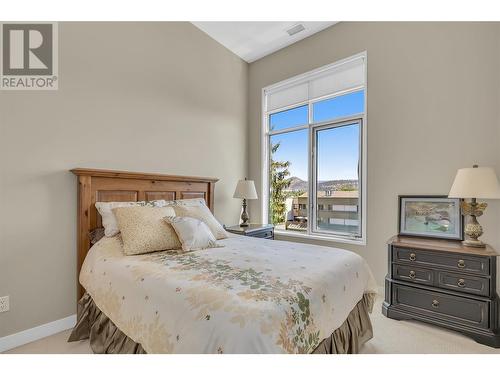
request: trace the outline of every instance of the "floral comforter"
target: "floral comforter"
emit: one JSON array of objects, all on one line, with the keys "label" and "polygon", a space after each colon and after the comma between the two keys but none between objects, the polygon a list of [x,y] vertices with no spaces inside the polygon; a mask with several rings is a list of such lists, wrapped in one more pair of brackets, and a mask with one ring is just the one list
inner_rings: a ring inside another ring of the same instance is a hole
[{"label": "floral comforter", "polygon": [[179,254],[172,252],[158,252],[145,255],[126,256],[122,253],[120,236],[100,240],[89,252],[82,268],[80,281],[101,311],[123,332],[150,353],[309,353],[345,321],[348,315],[365,293],[375,293],[376,285],[365,261],[359,256],[349,251],[312,245],[268,240],[232,235],[227,239],[219,241],[224,247]]}]

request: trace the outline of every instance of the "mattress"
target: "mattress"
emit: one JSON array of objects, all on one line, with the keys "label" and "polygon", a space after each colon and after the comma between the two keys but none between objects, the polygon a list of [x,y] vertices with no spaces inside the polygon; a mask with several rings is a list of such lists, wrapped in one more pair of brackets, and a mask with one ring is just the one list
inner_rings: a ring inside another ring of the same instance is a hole
[{"label": "mattress", "polygon": [[231,235],[228,239],[219,241],[224,247],[179,254],[167,251],[135,256],[123,256],[120,236],[102,239],[89,250],[80,274],[80,281],[95,305],[119,330],[149,353],[310,353],[346,321],[350,313],[365,296],[376,292],[376,285],[370,270],[363,258],[349,251],[327,247]]}]

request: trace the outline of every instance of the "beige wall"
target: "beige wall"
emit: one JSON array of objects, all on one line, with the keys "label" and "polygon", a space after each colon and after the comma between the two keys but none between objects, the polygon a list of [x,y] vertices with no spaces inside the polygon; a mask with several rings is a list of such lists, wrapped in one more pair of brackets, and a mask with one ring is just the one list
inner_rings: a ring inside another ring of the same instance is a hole
[{"label": "beige wall", "polygon": [[[341,23],[251,64],[249,70],[249,175],[260,185],[261,91],[263,87],[366,50],[368,55],[368,96],[367,129],[368,133],[367,230],[367,246],[353,246],[324,242],[320,244],[352,249],[366,258],[381,286],[387,269],[386,240],[397,232],[397,194],[448,194],[457,168],[477,164],[494,166],[500,176],[500,118],[499,114],[500,86],[500,27],[498,23],[385,23]],[[483,238],[499,248],[500,234],[498,224],[500,205],[491,201],[491,207],[481,219],[486,232]],[[260,203],[251,202],[251,214],[254,219],[260,217]]]},{"label": "beige wall", "polygon": [[246,140],[247,64],[189,23],[59,23],[59,90],[54,92],[0,92],[0,296],[11,295],[11,312],[0,313],[0,337],[75,314],[76,252],[76,179],[68,170],[75,167],[86,167],[218,177],[215,200],[215,214],[221,221],[231,224],[237,222],[241,202],[232,198],[235,182],[246,174],[247,144]]}]

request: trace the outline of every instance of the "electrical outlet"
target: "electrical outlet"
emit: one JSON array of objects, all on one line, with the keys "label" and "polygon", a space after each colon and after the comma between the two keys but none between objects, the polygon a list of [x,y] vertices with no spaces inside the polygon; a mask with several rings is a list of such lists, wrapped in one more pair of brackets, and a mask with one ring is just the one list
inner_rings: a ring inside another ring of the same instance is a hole
[{"label": "electrical outlet", "polygon": [[10,307],[10,305],[9,296],[2,296],[4,297],[0,297],[0,313],[9,311]]}]

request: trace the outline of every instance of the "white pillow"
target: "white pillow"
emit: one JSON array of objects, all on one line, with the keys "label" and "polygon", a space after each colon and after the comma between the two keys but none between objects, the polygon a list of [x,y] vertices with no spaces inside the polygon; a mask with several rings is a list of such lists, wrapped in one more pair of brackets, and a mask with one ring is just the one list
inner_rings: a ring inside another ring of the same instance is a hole
[{"label": "white pillow", "polygon": [[217,240],[224,239],[228,237],[226,230],[223,227],[213,215],[210,210],[205,204],[193,206],[189,205],[174,205],[175,212],[175,216],[180,217],[189,217],[197,219],[205,223],[211,231],[214,236]]},{"label": "white pillow", "polygon": [[104,228],[104,233],[106,237],[112,237],[120,232],[116,219],[115,215],[112,210],[119,207],[139,206],[162,207],[166,206],[167,201],[163,200],[155,200],[153,201],[123,202],[96,202],[95,206],[101,216],[102,220],[102,224]]},{"label": "white pillow", "polygon": [[168,216],[163,219],[171,225],[182,245],[182,250],[186,252],[188,251],[219,247],[224,247],[218,244],[214,236],[211,231],[205,223],[197,219],[189,217],[180,217]]}]

